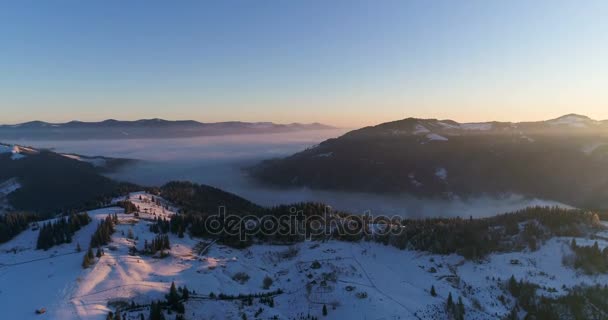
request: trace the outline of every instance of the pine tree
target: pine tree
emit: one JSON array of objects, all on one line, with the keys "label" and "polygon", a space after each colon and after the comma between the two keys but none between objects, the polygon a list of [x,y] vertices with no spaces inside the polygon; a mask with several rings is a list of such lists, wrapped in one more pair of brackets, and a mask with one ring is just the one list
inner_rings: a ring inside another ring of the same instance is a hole
[{"label": "pine tree", "polygon": [[177,310],[180,298],[174,282],[172,282],[169,293],[167,296],[167,302],[169,306],[171,306],[172,309]]},{"label": "pine tree", "polygon": [[460,320],[464,320],[465,308],[463,303],[461,297],[458,298],[457,311],[458,319]]},{"label": "pine tree", "polygon": [[515,297],[518,297],[519,295],[519,286],[514,276],[513,274],[509,280],[508,287],[509,292]]},{"label": "pine tree", "polygon": [[93,250],[89,247],[83,259],[83,263],[82,264],[83,268],[87,268],[93,264],[95,263],[95,255],[93,254]]},{"label": "pine tree", "polygon": [[189,291],[185,285],[182,290],[182,298],[185,302],[186,301],[189,299]]},{"label": "pine tree", "polygon": [[163,320],[165,319],[164,314],[162,310],[162,305],[161,307],[160,302],[152,302],[150,309],[150,313],[149,320]]},{"label": "pine tree", "polygon": [[434,285],[432,285],[430,292],[431,296],[436,297],[437,295]]},{"label": "pine tree", "polygon": [[76,251],[79,252],[83,251],[82,250],[82,249],[79,243],[77,243]]},{"label": "pine tree", "polygon": [[324,303],[322,310],[322,314],[323,316],[327,316],[328,313],[326,305]]},{"label": "pine tree", "polygon": [[453,305],[453,299],[451,293],[452,292],[450,292],[447,299],[447,305],[448,309],[451,309]]}]

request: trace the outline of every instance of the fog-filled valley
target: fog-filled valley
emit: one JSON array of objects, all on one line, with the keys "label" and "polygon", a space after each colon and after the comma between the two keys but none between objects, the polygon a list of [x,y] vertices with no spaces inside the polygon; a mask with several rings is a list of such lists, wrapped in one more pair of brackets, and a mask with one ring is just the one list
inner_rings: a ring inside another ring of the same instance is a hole
[{"label": "fog-filled valley", "polygon": [[275,134],[235,135],[172,139],[90,140],[60,141],[43,140],[39,141],[8,141],[13,143],[51,149],[57,152],[134,159],[141,160],[107,176],[116,180],[135,183],[146,186],[159,186],[169,181],[184,180],[210,185],[236,194],[261,205],[268,206],[299,202],[321,202],[329,205],[336,209],[360,214],[368,212],[374,215],[398,215],[408,217],[483,217],[513,211],[530,206],[543,205],[563,205],[559,203],[543,199],[533,199],[514,194],[506,194],[499,196],[478,196],[466,199],[422,198],[405,194],[399,195],[375,194],[368,193],[318,190],[303,187],[293,188],[278,188],[263,186],[252,180],[244,169],[254,165],[265,159],[283,157],[314,146],[327,139],[338,137],[347,132],[347,129],[336,129]]}]

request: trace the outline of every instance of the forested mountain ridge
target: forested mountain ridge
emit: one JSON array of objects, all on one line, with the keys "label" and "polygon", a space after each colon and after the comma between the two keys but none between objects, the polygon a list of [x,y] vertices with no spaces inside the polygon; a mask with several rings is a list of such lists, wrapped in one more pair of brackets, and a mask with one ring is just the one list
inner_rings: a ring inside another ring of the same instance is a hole
[{"label": "forested mountain ridge", "polygon": [[608,122],[593,120],[585,116],[568,115],[548,121],[515,123],[495,122],[462,124],[450,120],[422,119],[410,118],[355,130],[335,139],[329,139],[314,147],[285,158],[267,160],[250,169],[251,175],[263,184],[378,193],[404,193],[428,197],[461,197],[513,193],[559,201],[578,206],[608,207]]},{"label": "forested mountain ridge", "polygon": [[44,215],[53,214],[90,207],[99,206],[102,202],[125,192],[139,188],[131,184],[117,182],[101,174],[118,168],[133,161],[128,159],[118,159],[102,157],[89,157],[72,154],[61,154],[46,150],[14,145],[0,144],[0,188],[0,200],[6,199],[11,207],[18,210],[29,211]]}]

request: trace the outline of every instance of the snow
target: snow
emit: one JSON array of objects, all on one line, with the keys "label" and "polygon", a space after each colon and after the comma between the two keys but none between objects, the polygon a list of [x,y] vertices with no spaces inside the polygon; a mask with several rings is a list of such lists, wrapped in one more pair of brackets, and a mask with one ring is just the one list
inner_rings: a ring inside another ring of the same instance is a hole
[{"label": "snow", "polygon": [[98,157],[85,157],[77,155],[71,154],[61,154],[62,156],[75,160],[90,163],[94,166],[97,167],[102,167],[106,165],[106,161],[104,158]]},{"label": "snow", "polygon": [[329,153],[325,153],[317,154],[316,157],[329,157],[333,156],[333,152],[327,152]]},{"label": "snow", "polygon": [[418,124],[417,124],[414,129],[413,135],[414,134],[416,135],[430,133],[431,131],[422,125]]},{"label": "snow", "polygon": [[417,180],[416,181],[416,177],[415,173],[411,173],[407,175],[410,180],[410,183],[415,186],[417,187],[421,187],[423,184]]},{"label": "snow", "polygon": [[[30,229],[0,247],[0,303],[6,319],[104,319],[110,309],[107,302],[125,301],[146,304],[155,299],[163,299],[172,281],[178,286],[186,285],[199,297],[186,303],[186,318],[191,319],[237,319],[244,313],[252,320],[259,307],[264,309],[259,318],[291,319],[308,314],[320,317],[323,304],[327,305],[329,315],[323,319],[445,319],[444,304],[450,292],[456,300],[462,296],[468,319],[500,319],[511,310],[513,301],[502,304],[497,298],[505,294],[499,283],[514,274],[517,279],[528,279],[542,286],[542,295],[561,295],[566,293],[562,286],[570,287],[581,284],[608,284],[608,275],[588,276],[562,265],[561,258],[569,253],[569,238],[555,238],[540,246],[539,251],[492,254],[482,262],[468,261],[457,255],[440,255],[404,250],[371,242],[305,242],[292,246],[257,244],[242,250],[226,247],[208,240],[170,235],[171,249],[167,258],[162,259],[140,255],[131,256],[127,253],[131,245],[141,249],[145,240],[149,241],[156,236],[149,231],[150,220],[156,217],[168,218],[178,210],[166,201],[144,192],[137,192],[113,201],[128,199],[140,208],[140,218],[124,214],[122,208],[110,207],[88,212],[94,221],[76,233],[72,243],[54,247],[47,251],[35,250],[37,231]],[[111,213],[117,213],[120,221],[112,243],[104,248],[105,253],[93,267],[82,270],[81,263],[84,252],[76,252],[76,243],[80,244],[84,251],[99,221]],[[209,300],[208,293],[245,294],[273,291],[280,288],[285,292],[274,297],[276,305],[272,308],[255,301],[253,306],[243,306],[240,302]],[[237,272],[246,272],[251,278],[242,284],[232,279]],[[262,281],[267,275],[275,281],[268,290],[262,289]],[[48,312],[43,315],[35,315],[34,310],[45,307]],[[431,285],[435,287],[438,297],[432,297],[429,292]],[[584,244],[591,239],[577,238],[577,243]],[[601,248],[608,246],[608,242],[598,239]],[[133,230],[134,240],[126,237],[129,230]],[[297,254],[286,257],[288,250],[295,250]],[[311,267],[316,260],[321,268]],[[129,315],[135,320],[139,311]],[[201,254],[199,249],[207,247],[207,251]]]},{"label": "snow", "polygon": [[444,128],[447,129],[456,129],[460,128],[459,126],[444,122],[440,121],[436,123],[438,124]]},{"label": "snow", "polygon": [[10,145],[0,144],[0,154],[3,153],[11,153],[11,159],[14,160],[18,160],[24,158],[25,156],[21,153],[23,148],[26,151],[30,149],[25,148],[15,145]]},{"label": "snow", "polygon": [[594,143],[583,146],[582,151],[584,153],[588,155],[590,155],[596,150],[601,147],[608,145],[608,143],[604,142],[598,142]]},{"label": "snow", "polygon": [[443,168],[437,168],[435,172],[435,175],[440,179],[445,181],[447,179],[448,175],[447,169]]},{"label": "snow", "polygon": [[393,135],[409,135],[409,132],[404,130],[394,129],[389,129],[389,132]]},{"label": "snow", "polygon": [[534,141],[536,140],[527,136],[522,133],[521,134],[521,139],[528,141],[530,143],[536,142]]},{"label": "snow", "polygon": [[431,133],[426,136],[429,140],[434,141],[448,141],[448,139],[440,135],[433,133]]},{"label": "snow", "polygon": [[588,127],[587,123],[591,120],[588,118],[583,116],[573,115],[568,115],[552,120],[549,121],[550,124],[555,126],[560,125],[568,126],[576,128],[586,128]]},{"label": "snow", "polygon": [[0,183],[0,197],[5,196],[16,190],[20,188],[21,186],[17,180],[16,178],[12,178]]},{"label": "snow", "polygon": [[488,131],[492,129],[493,127],[492,123],[463,123],[465,124],[460,124],[460,128],[465,130],[480,131]]}]

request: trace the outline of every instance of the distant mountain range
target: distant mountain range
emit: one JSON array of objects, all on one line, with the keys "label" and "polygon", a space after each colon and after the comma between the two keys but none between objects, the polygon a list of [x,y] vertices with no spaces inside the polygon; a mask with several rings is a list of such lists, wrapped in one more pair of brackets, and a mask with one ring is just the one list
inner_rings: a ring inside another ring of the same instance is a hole
[{"label": "distant mountain range", "polygon": [[89,122],[73,121],[65,123],[50,123],[39,121],[35,121],[12,125],[0,125],[0,139],[7,140],[71,140],[94,139],[135,139],[158,138],[176,138],[238,134],[280,133],[313,130],[333,129],[333,127],[318,123],[304,124],[300,123],[284,124],[277,124],[269,122],[231,122],[203,123],[191,120],[173,121],[158,119],[148,119],[132,121],[122,121],[110,119],[99,122]]},{"label": "distant mountain range", "polygon": [[465,197],[473,195],[515,193],[559,201],[580,206],[608,207],[608,121],[597,121],[585,116],[572,114],[546,121],[513,123],[507,122],[462,123],[450,120],[422,119],[410,118],[355,130],[335,139],[330,139],[314,147],[285,158],[268,160],[250,169],[251,175],[262,183],[278,186],[303,186],[321,189],[390,193],[405,193],[428,197]]}]

